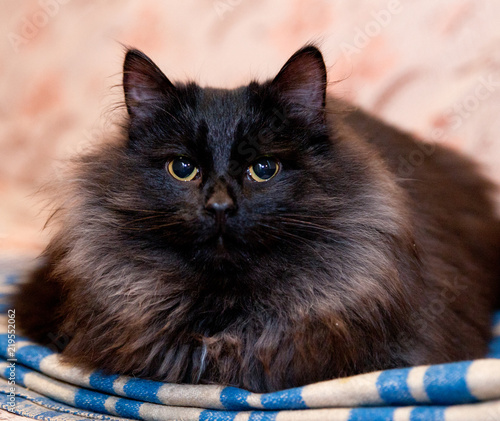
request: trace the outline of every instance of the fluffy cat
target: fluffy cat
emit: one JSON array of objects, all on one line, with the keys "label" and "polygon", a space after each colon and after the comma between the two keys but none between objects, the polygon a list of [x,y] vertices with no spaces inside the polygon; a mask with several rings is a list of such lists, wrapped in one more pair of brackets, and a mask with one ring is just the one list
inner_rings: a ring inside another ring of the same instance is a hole
[{"label": "fluffy cat", "polygon": [[66,187],[66,197],[54,216],[58,229],[41,258],[42,264],[21,289],[15,300],[17,321],[30,337],[45,344],[63,344],[65,360],[84,367],[169,382],[213,383],[266,392],[368,371],[483,357],[490,337],[490,317],[498,295],[500,251],[500,225],[490,198],[494,187],[480,175],[474,163],[445,148],[424,143],[335,98],[326,96],[326,70],[321,53],[312,45],[295,52],[273,80],[231,90],[202,88],[193,83],[173,84],[150,59],[137,50],[128,50],[124,63],[123,84],[128,115],[122,137],[80,158]]}]

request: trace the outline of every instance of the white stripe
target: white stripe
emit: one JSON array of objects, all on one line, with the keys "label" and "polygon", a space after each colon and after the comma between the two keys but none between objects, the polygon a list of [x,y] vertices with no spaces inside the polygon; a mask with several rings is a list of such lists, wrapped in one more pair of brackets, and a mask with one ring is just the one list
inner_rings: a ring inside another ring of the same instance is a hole
[{"label": "white stripe", "polygon": [[223,387],[218,386],[200,385],[187,385],[163,384],[159,389],[156,395],[160,402],[167,405],[184,406],[191,406],[195,405],[201,407],[209,407],[214,408],[225,409],[220,401],[220,397]]},{"label": "white stripe", "polygon": [[350,411],[349,409],[339,408],[333,409],[325,409],[307,410],[285,411],[281,411],[277,414],[276,421],[346,421],[349,419]]},{"label": "white stripe", "polygon": [[44,376],[37,373],[27,373],[24,378],[24,382],[27,388],[35,391],[43,395],[63,402],[73,406],[75,405],[75,396],[78,391],[78,388],[58,381],[49,379]]},{"label": "white stripe", "polygon": [[393,416],[393,421],[408,421],[410,420],[411,412],[412,411],[414,407],[401,407],[403,408],[398,408],[394,411]]},{"label": "white stripe", "polygon": [[363,404],[381,404],[383,401],[378,392],[376,385],[380,372],[375,372],[364,374],[342,379],[337,379],[318,383],[303,387],[302,396],[306,405],[310,408],[341,407],[351,407]]},{"label": "white stripe", "polygon": [[[14,284],[1,284],[0,287],[0,298],[2,298],[1,295],[4,294],[11,295],[19,289],[18,285]],[[2,281],[5,282],[5,280]]]},{"label": "white stripe", "polygon": [[496,337],[500,336],[500,322],[497,323],[497,324],[493,326],[492,333],[493,336]]},{"label": "white stripe", "polygon": [[491,401],[493,402],[488,402],[465,405],[450,406],[445,411],[445,421],[496,421],[500,420],[500,401]]},{"label": "white stripe", "polygon": [[473,362],[468,369],[466,377],[466,383],[471,394],[480,400],[500,399],[500,359],[481,359]]},{"label": "white stripe", "polygon": [[119,398],[115,398],[117,397],[109,396],[105,401],[104,405],[105,409],[111,413],[111,414],[118,415],[117,411],[115,406]]},{"label": "white stripe", "polygon": [[83,370],[77,367],[61,362],[61,358],[59,354],[53,354],[44,358],[40,363],[40,371],[52,377],[77,385],[86,387],[90,386],[90,376],[91,372]]},{"label": "white stripe", "polygon": [[39,346],[41,346],[33,342],[25,340],[21,340],[23,341],[16,341],[15,346],[16,350],[20,349],[26,346],[30,346],[34,345]]},{"label": "white stripe", "polygon": [[170,407],[154,404],[145,403],[140,406],[139,413],[140,417],[146,420],[151,421],[180,420],[198,420],[202,410],[196,408],[174,407]]},{"label": "white stripe", "polygon": [[125,396],[124,387],[130,378],[123,376],[119,377],[113,382],[113,389],[115,392],[116,393],[120,395]]},{"label": "white stripe", "polygon": [[8,276],[17,276],[20,274],[27,273],[41,264],[42,263],[37,260],[37,256],[30,254],[19,255],[18,253],[14,253],[10,255],[3,253],[0,259],[0,277],[6,280]]},{"label": "white stripe", "polygon": [[408,375],[407,382],[409,390],[413,398],[418,402],[426,403],[431,401],[425,389],[424,382],[424,377],[427,370],[429,366],[418,366],[410,370]]},{"label": "white stripe", "polygon": [[263,394],[253,393],[249,395],[248,396],[246,400],[247,404],[251,406],[252,408],[263,409],[264,407],[261,402],[261,399],[262,395]]},{"label": "white stripe", "polygon": [[246,412],[240,412],[235,416],[234,421],[248,421],[250,417],[250,413]]},{"label": "white stripe", "polygon": [[8,319],[7,314],[0,314],[0,333],[4,334],[7,333]]}]

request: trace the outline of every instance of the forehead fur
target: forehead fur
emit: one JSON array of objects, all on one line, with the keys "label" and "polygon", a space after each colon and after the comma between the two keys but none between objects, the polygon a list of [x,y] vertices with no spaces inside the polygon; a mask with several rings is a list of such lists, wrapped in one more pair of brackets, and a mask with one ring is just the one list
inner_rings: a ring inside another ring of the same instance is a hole
[{"label": "forehead fur", "polygon": [[231,90],[208,88],[198,90],[196,109],[198,127],[204,125],[206,132],[206,139],[207,145],[212,153],[214,164],[214,170],[220,171],[227,166],[233,146],[236,140],[236,133],[238,125],[248,118],[251,113],[248,101],[248,94],[246,86],[235,90]]}]

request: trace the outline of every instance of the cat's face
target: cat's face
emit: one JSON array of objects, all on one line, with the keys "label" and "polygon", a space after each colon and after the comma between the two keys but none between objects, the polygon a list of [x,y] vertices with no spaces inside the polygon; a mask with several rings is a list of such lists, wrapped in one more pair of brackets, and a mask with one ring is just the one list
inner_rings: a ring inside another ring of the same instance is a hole
[{"label": "cat's face", "polygon": [[324,199],[324,173],[331,164],[330,144],[324,116],[326,73],[322,57],[316,49],[309,47],[299,51],[290,59],[273,81],[262,84],[252,83],[248,86],[232,90],[201,88],[195,84],[173,85],[147,57],[134,49],[127,53],[124,68],[124,88],[129,118],[129,134],[123,178],[119,180],[124,211],[130,209],[128,227],[133,226],[138,236],[145,237],[155,246],[172,248],[189,254],[191,259],[205,265],[242,264],[256,254],[272,253],[276,249],[290,248],[317,234],[308,226]]}]

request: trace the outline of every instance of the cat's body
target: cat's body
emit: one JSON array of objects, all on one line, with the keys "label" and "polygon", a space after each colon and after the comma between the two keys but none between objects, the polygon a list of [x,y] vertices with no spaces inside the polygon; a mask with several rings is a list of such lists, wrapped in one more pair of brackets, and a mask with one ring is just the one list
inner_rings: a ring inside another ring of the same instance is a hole
[{"label": "cat's body", "polygon": [[[45,251],[42,267],[22,289],[16,300],[17,320],[30,336],[45,343],[64,343],[67,360],[88,367],[170,382],[213,383],[238,386],[256,391],[275,390],[373,370],[481,357],[486,354],[491,316],[499,287],[500,226],[490,198],[492,186],[480,176],[474,164],[450,151],[423,143],[335,99],[324,100],[326,76],[320,52],[309,46],[294,55],[273,81],[229,91],[180,85],[175,88],[141,53],[129,51],[125,63],[124,84],[130,120],[124,138],[81,159],[69,187],[68,197],[57,216],[61,227]],[[194,163],[198,171],[178,180],[177,176]]]}]

